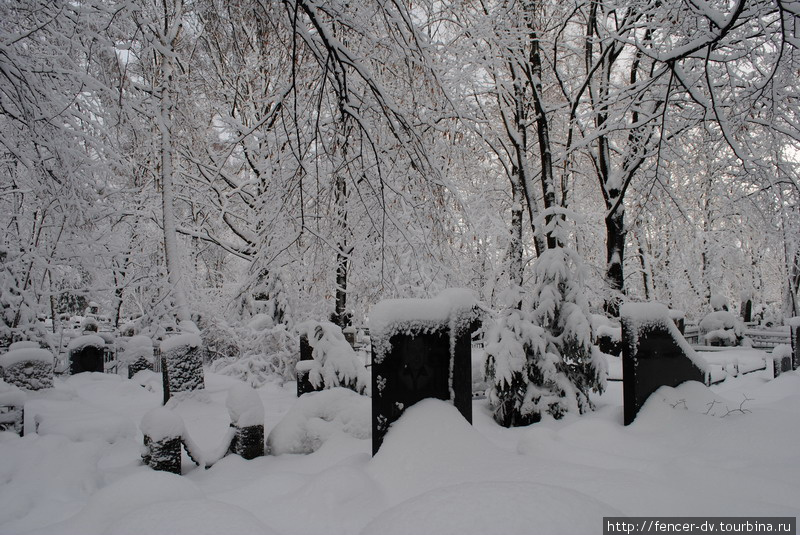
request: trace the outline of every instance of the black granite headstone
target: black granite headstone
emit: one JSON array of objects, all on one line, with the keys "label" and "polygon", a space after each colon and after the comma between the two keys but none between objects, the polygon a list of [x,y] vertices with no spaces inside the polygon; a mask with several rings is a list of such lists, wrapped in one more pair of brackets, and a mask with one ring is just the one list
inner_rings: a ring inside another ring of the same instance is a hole
[{"label": "black granite headstone", "polygon": [[373,455],[379,450],[390,424],[397,420],[408,407],[425,398],[435,398],[450,401],[471,424],[472,418],[471,366],[471,346],[470,329],[456,335],[455,343],[451,354],[450,332],[445,324],[439,331],[411,334],[396,334],[389,339],[390,349],[383,354],[381,359],[377,359],[373,350],[372,371]]},{"label": "black granite headstone", "polygon": [[661,386],[674,387],[686,381],[693,380],[705,382],[706,374],[688,356],[666,325],[657,323],[635,326],[631,325],[627,318],[622,318],[623,354],[623,383],[624,425],[632,423],[638,412],[650,395]]},{"label": "black granite headstone", "polygon": [[800,324],[798,325],[791,325],[791,334],[792,360],[792,370],[797,370],[800,365],[800,343],[797,342],[800,341]]},{"label": "black granite headstone", "polygon": [[104,347],[92,344],[88,344],[70,351],[70,374],[73,375],[84,372],[104,372]]}]

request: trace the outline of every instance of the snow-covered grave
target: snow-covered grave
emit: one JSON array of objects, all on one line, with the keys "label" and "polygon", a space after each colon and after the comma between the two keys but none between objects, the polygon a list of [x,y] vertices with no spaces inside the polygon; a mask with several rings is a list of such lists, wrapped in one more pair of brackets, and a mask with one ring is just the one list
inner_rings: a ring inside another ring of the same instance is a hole
[{"label": "snow-covered grave", "polygon": [[370,331],[372,342],[372,424],[373,455],[377,452],[390,425],[400,417],[408,407],[425,398],[434,398],[450,401],[468,421],[472,422],[471,335],[479,318],[478,301],[469,289],[449,289],[432,299],[394,299],[381,301],[370,311]]},{"label": "snow-covered grave", "polygon": [[296,327],[300,335],[300,360],[297,364],[297,393],[298,397],[308,392],[313,392],[336,387],[348,388],[360,394],[368,393],[369,385],[368,372],[352,347],[345,337],[340,327],[330,322],[305,321]]},{"label": "snow-covered grave", "polygon": [[173,409],[176,403],[172,402],[171,406],[154,408],[146,413],[139,424],[143,437],[144,450],[141,455],[143,462],[155,470],[181,474],[181,447],[185,448],[188,457],[199,467],[209,468],[227,455],[233,453],[249,461],[265,454],[264,427],[265,412],[261,399],[249,385],[239,382],[230,387],[225,404],[230,418],[230,425],[214,448],[210,450],[202,448],[187,430],[182,418]]}]

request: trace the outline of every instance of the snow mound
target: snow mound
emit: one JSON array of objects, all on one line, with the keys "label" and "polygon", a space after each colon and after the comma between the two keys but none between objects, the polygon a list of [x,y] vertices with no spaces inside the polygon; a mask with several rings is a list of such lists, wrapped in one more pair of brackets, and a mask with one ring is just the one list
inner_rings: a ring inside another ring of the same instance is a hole
[{"label": "snow mound", "polygon": [[[199,487],[187,478],[174,474],[154,471],[143,466],[139,472],[123,478],[100,490],[91,496],[85,506],[75,515],[62,522],[48,526],[40,531],[44,535],[58,533],[88,535],[101,535],[109,532],[121,523],[120,519],[151,504],[161,504],[166,505],[181,500],[202,500],[203,494]],[[167,529],[145,529],[143,525],[138,533],[148,533],[157,534],[174,532]]]},{"label": "snow mound", "polygon": [[45,349],[35,348],[23,348],[10,351],[0,357],[0,367],[8,368],[24,362],[40,362],[52,364],[54,360],[53,354],[49,351]]},{"label": "snow mound", "polygon": [[[563,488],[527,482],[472,482],[433,490],[406,501],[383,513],[366,526],[360,535],[405,535],[411,533],[434,533],[438,535],[462,535],[494,533],[514,534],[537,533],[552,535],[568,535],[597,532],[599,519],[609,516],[624,516],[619,511],[586,494]],[[575,511],[581,511],[581,516],[575,515]]]},{"label": "snow mound", "polygon": [[139,358],[142,357],[149,361],[152,361],[154,352],[152,340],[148,336],[142,335],[131,336],[127,342],[120,358],[120,360],[127,362],[133,362]]},{"label": "snow mound", "polygon": [[25,391],[14,385],[8,383],[2,379],[0,379],[0,405],[12,406],[25,404],[24,403],[27,397]]},{"label": "snow mound", "polygon": [[191,348],[195,348],[202,345],[202,340],[199,334],[191,332],[169,337],[161,342],[160,348],[163,353],[166,353],[179,347],[186,346]]},{"label": "snow mound", "polygon": [[371,435],[371,399],[344,388],[334,388],[301,396],[286,415],[272,430],[267,439],[267,448],[270,454],[277,455],[288,453],[303,454],[312,453],[317,450],[329,439],[338,434],[346,434],[358,439],[368,439]]},{"label": "snow mound", "polygon": [[[484,479],[494,468],[494,462],[499,458],[508,458],[507,452],[502,452],[492,444],[470,424],[451,403],[436,399],[423,399],[407,409],[400,418],[391,425],[380,448],[367,469],[380,484],[393,504],[422,492],[450,484],[455,484]],[[477,472],[475,466],[482,466]]]},{"label": "snow mound", "polygon": [[649,397],[640,413],[655,411],[654,405],[684,411],[715,417],[726,416],[733,409],[739,408],[741,400],[735,402],[716,394],[708,387],[698,381],[687,381],[675,387],[662,386]]},{"label": "snow mound", "polygon": [[155,441],[160,441],[167,438],[182,437],[185,433],[185,427],[182,418],[171,410],[163,407],[158,407],[147,412],[143,417],[140,424],[140,428],[143,434]]},{"label": "snow mound", "polygon": [[151,504],[128,514],[106,531],[106,535],[138,535],[148,533],[156,534],[160,533],[174,535],[217,535],[223,533],[232,533],[238,535],[272,535],[276,532],[264,524],[248,511],[236,506],[206,499],[194,499]]},{"label": "snow mound", "polygon": [[258,425],[264,425],[265,415],[264,407],[260,397],[248,384],[241,383],[233,386],[229,389],[226,404],[228,410],[233,423],[240,427],[248,427]]}]

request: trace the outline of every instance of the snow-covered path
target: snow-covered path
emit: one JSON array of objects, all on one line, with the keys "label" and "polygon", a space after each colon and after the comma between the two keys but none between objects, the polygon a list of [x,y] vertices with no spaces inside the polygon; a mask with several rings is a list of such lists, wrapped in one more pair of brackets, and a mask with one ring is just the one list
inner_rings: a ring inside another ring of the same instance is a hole
[{"label": "snow-covered path", "polygon": [[[412,407],[392,428],[379,454],[372,459],[370,439],[359,438],[368,427],[369,399],[351,399],[351,419],[299,422],[320,436],[322,445],[314,454],[269,456],[250,461],[231,455],[207,470],[198,469],[185,457],[182,476],[154,472],[139,462],[141,435],[137,426],[143,414],[161,402],[156,378],[146,388],[117,376],[89,373],[57,381],[55,390],[31,396],[25,412],[29,430],[38,421],[40,430],[21,439],[10,433],[0,433],[0,534],[44,533],[55,534],[193,533],[367,534],[414,533],[600,533],[602,516],[798,516],[800,509],[800,374],[792,372],[770,381],[761,372],[726,381],[710,390],[696,382],[656,392],[631,426],[622,427],[621,383],[611,383],[592,414],[510,430],[499,427],[492,420],[484,399],[474,403],[474,426],[469,426],[452,406],[430,399]],[[207,391],[174,404],[195,441],[204,449],[216,448],[230,422],[224,400],[235,378],[207,373]],[[266,410],[267,434],[296,405],[295,384],[267,385],[258,390]],[[329,404],[338,394],[322,393],[318,404]]]}]

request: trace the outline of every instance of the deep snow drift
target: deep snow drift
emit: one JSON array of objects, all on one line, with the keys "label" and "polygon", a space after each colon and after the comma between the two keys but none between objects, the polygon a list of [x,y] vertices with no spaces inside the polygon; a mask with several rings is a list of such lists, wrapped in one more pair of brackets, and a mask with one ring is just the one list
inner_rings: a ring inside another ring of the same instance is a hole
[{"label": "deep snow drift", "polygon": [[[596,399],[597,412],[507,430],[493,423],[485,400],[474,401],[474,427],[466,423],[451,405],[428,399],[410,408],[393,426],[376,458],[370,456],[368,400],[346,390],[309,394],[298,403],[293,382],[280,387],[268,383],[256,391],[263,402],[266,434],[287,417],[274,436],[277,451],[316,451],[246,460],[228,455],[208,470],[198,468],[184,455],[183,476],[155,472],[140,463],[142,416],[160,404],[159,379],[150,372],[140,372],[132,382],[115,375],[88,373],[56,381],[54,390],[28,394],[27,428],[40,430],[23,438],[0,432],[0,533],[93,534],[162,533],[178,534],[255,533],[267,534],[520,533],[600,533],[602,516],[731,516],[754,515],[797,516],[800,511],[800,464],[796,452],[800,437],[800,373],[791,372],[769,381],[763,371],[729,380],[709,389],[697,382],[656,391],[631,426],[622,427],[621,383],[610,383],[607,393]],[[207,372],[206,391],[171,400],[167,407],[180,415],[195,443],[211,452],[225,435],[230,419],[226,398],[236,379]]]}]

